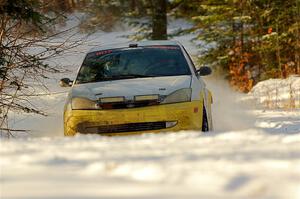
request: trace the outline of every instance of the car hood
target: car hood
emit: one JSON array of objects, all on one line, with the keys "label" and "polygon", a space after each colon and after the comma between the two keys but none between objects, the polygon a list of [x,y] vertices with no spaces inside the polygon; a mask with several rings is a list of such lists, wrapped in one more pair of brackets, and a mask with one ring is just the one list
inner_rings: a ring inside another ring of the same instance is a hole
[{"label": "car hood", "polygon": [[88,98],[92,100],[96,100],[100,98],[111,97],[123,96],[127,99],[133,99],[134,96],[139,95],[150,95],[152,94],[167,95],[179,89],[186,88],[190,88],[191,82],[191,76],[185,75],[187,76],[173,76],[161,77],[139,78],[122,80],[118,80],[101,82],[81,84],[75,84],[72,88],[71,97],[83,97]]}]

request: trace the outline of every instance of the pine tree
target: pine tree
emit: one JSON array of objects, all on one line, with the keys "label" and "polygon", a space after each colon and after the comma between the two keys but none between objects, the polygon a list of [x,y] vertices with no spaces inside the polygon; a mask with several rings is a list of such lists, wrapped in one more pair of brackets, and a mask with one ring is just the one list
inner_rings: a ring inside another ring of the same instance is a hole
[{"label": "pine tree", "polygon": [[[288,1],[250,0],[228,0],[230,1],[221,0],[181,1],[179,0],[175,2],[179,5],[175,13],[177,16],[189,18],[194,22],[194,27],[186,31],[199,33],[196,39],[206,42],[206,47],[210,46],[200,58],[200,62],[214,66],[215,68],[225,70],[232,85],[245,92],[249,91],[256,82],[272,77],[276,77],[285,78],[291,74],[299,74],[299,0]],[[187,8],[190,12],[185,14]]]}]

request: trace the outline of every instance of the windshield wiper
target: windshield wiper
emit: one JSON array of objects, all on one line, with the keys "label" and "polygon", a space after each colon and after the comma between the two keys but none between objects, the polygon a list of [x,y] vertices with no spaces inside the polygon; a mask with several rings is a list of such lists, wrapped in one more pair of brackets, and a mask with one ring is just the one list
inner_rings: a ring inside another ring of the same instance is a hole
[{"label": "windshield wiper", "polygon": [[131,77],[135,78],[144,77],[157,77],[153,75],[149,75],[135,74],[127,74],[125,75],[119,75],[119,77]]},{"label": "windshield wiper", "polygon": [[105,81],[117,80],[126,79],[138,78],[153,77],[157,77],[153,75],[149,75],[133,74],[127,74],[125,75],[118,75],[106,77],[101,77],[93,80],[87,81],[82,81],[80,82],[81,84],[86,83],[100,82]]}]

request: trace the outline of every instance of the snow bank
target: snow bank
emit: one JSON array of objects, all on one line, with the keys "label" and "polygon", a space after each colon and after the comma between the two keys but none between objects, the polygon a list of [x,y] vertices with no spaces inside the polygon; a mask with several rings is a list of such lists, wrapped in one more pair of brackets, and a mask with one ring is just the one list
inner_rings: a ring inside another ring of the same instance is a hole
[{"label": "snow bank", "polygon": [[157,198],[164,199],[185,198],[281,198],[298,199],[300,195],[300,134],[280,134],[271,136],[259,130],[250,129],[242,131],[232,131],[224,133],[201,134],[197,132],[190,132],[158,134],[148,134],[137,136],[113,137],[89,136],[78,136],[74,138],[46,138],[20,139],[8,141],[1,141],[0,153],[1,159],[0,164],[1,170],[0,180],[1,198],[6,199],[18,198],[29,199],[35,198],[44,199],[57,199],[117,198],[146,199]]},{"label": "snow bank", "polygon": [[261,107],[272,108],[300,108],[300,76],[292,76],[287,79],[272,79],[260,82],[255,86],[249,94],[249,97],[254,100],[255,104]]}]

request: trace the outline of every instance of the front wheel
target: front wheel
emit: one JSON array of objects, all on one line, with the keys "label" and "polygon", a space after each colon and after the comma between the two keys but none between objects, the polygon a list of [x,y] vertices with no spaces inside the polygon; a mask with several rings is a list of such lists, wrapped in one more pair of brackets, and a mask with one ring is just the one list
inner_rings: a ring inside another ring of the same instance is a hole
[{"label": "front wheel", "polygon": [[202,124],[202,132],[208,132],[209,130],[209,124],[208,123],[206,110],[204,106],[203,105],[203,109]]}]

